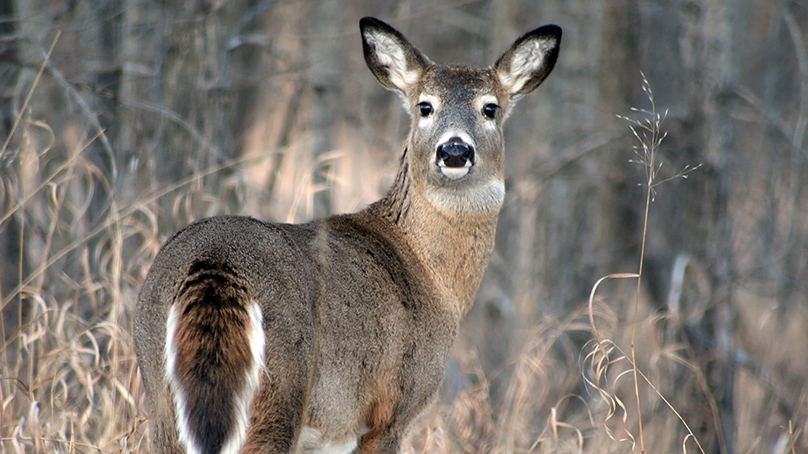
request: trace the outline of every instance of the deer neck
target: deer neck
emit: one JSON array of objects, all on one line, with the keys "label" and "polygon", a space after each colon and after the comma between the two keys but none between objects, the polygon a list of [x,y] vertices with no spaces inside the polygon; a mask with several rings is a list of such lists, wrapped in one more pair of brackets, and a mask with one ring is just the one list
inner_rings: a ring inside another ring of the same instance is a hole
[{"label": "deer neck", "polygon": [[494,246],[496,227],[500,204],[495,204],[483,210],[449,210],[439,206],[431,200],[422,184],[412,177],[406,158],[406,149],[396,179],[385,197],[371,206],[370,211],[394,225],[407,242],[415,255],[427,269],[443,294],[449,297],[460,317],[465,315],[471,307]]}]

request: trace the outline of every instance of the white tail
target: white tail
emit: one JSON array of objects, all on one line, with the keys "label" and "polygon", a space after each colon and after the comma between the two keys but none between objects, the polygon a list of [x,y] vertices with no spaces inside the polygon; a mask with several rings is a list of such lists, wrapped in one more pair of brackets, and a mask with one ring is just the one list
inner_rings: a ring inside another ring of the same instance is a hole
[{"label": "white tail", "polygon": [[438,387],[461,320],[471,306],[493,247],[497,216],[504,197],[504,156],[503,123],[517,99],[533,90],[549,75],[557,59],[561,30],[552,24],[525,34],[489,68],[434,64],[392,27],[377,19],[363,18],[360,24],[366,63],[383,86],[398,93],[411,116],[411,128],[395,182],[385,197],[359,213],[332,217],[301,225],[271,224],[245,217],[224,216],[205,219],[186,227],[166,242],[153,264],[140,295],[135,326],[137,357],[146,390],[152,452],[205,454],[234,453],[396,453],[412,421],[430,404]]}]

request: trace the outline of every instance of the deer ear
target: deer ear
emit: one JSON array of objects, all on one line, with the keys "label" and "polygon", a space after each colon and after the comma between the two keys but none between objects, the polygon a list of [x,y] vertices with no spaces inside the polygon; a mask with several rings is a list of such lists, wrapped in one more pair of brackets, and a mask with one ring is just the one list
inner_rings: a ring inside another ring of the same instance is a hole
[{"label": "deer ear", "polygon": [[410,44],[402,34],[389,25],[382,21],[371,17],[365,17],[360,20],[360,30],[362,35],[364,56],[369,68],[384,87],[397,92],[404,97],[408,94],[421,77],[425,68],[431,64],[430,60],[416,48]]},{"label": "deer ear", "polygon": [[546,25],[530,32],[519,38],[497,61],[493,66],[501,84],[513,100],[531,92],[538,87],[551,72],[557,60],[562,32],[560,27],[553,25]]}]

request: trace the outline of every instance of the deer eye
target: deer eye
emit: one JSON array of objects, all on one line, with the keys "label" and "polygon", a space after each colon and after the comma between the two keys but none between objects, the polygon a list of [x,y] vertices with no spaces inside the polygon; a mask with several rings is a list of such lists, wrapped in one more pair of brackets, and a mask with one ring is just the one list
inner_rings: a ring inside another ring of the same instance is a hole
[{"label": "deer eye", "polygon": [[425,101],[419,103],[418,106],[420,113],[421,117],[427,117],[431,114],[433,109],[430,103],[429,103]]},{"label": "deer eye", "polygon": [[484,116],[488,119],[494,119],[496,115],[496,112],[499,107],[498,105],[491,103],[484,105],[482,112]]}]

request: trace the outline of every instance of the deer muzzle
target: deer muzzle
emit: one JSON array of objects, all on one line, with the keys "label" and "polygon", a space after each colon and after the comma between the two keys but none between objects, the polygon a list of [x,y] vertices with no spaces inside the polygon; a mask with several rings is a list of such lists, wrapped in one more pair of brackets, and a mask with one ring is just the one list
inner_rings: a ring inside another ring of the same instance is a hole
[{"label": "deer muzzle", "polygon": [[451,179],[458,179],[463,177],[468,174],[475,161],[475,156],[474,147],[458,137],[453,137],[438,146],[436,154],[436,163],[442,174]]}]

